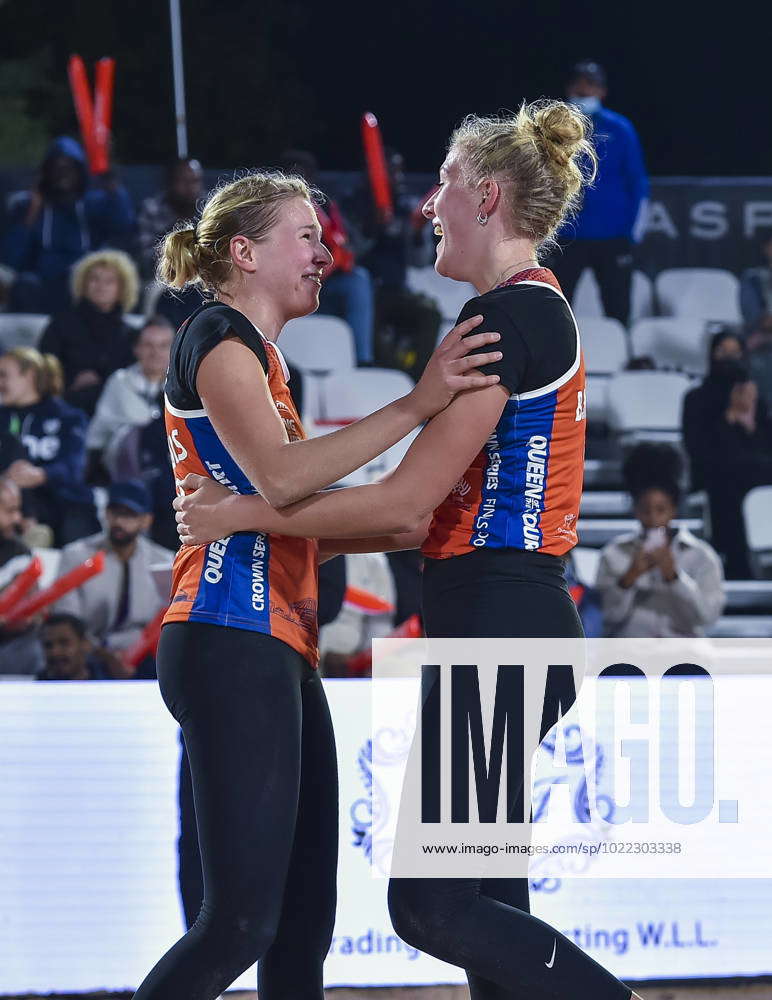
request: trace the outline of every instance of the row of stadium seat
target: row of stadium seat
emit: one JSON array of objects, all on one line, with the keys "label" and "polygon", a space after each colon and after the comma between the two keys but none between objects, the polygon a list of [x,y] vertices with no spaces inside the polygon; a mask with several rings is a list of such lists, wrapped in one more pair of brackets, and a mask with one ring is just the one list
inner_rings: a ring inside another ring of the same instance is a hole
[{"label": "row of stadium seat", "polygon": [[684,317],[655,317],[639,320],[632,325],[628,333],[619,321],[604,317],[578,317],[587,371],[591,374],[611,374],[622,369],[631,357],[638,358],[648,356],[655,362],[657,368],[680,370],[688,374],[703,375],[707,372],[709,341],[712,334],[711,321]]},{"label": "row of stadium seat", "polygon": [[[642,271],[634,271],[631,292],[631,322],[656,315],[704,319],[732,323],[742,322],[739,307],[739,281],[731,271],[718,268],[674,268],[661,271],[653,282]],[[407,282],[410,289],[434,297],[439,304],[444,319],[453,322],[466,301],[477,293],[469,283],[452,281],[437,274],[432,266],[408,269]],[[574,311],[578,317],[602,317],[604,313],[597,283],[591,271],[586,270],[579,280],[573,298]]]}]

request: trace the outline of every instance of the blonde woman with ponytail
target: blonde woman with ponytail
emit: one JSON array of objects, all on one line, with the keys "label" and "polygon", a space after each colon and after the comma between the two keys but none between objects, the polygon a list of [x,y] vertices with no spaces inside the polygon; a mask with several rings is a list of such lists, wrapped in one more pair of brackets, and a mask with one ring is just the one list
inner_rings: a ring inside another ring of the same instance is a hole
[{"label": "blonde woman with ponytail", "polygon": [[[331,943],[334,920],[338,825],[336,755],[328,708],[317,670],[317,542],[270,532],[227,533],[210,544],[183,548],[175,559],[170,607],[162,631],[157,660],[160,691],[182,729],[191,772],[204,880],[204,902],[195,924],[154,967],[136,992],[136,1000],[213,1000],[258,959],[260,1000],[323,1000],[322,965]],[[323,244],[310,189],[299,177],[253,172],[213,192],[196,223],[184,224],[166,237],[160,253],[159,279],[174,289],[198,285],[210,298],[180,329],[173,342],[165,389],[169,449],[180,493],[187,474],[198,473],[242,496],[259,495],[276,511],[333,483],[375,457],[446,406],[458,391],[496,384],[499,376],[478,374],[475,369],[501,353],[467,357],[467,352],[498,340],[496,332],[472,334],[481,317],[471,317],[448,335],[410,395],[329,436],[307,440],[287,385],[288,371],[277,342],[286,321],[314,312],[330,255]]]},{"label": "blonde woman with ponytail", "polygon": [[[436,191],[423,208],[439,237],[435,270],[450,278],[471,282],[480,293],[464,307],[458,321],[480,314],[485,328],[500,331],[503,359],[482,369],[500,376],[500,384],[461,393],[423,429],[397,469],[382,483],[325,493],[276,509],[259,497],[236,497],[196,475],[182,485],[197,492],[175,501],[182,540],[195,545],[234,531],[259,530],[319,540],[321,554],[421,547],[425,557],[423,580],[424,624],[429,637],[582,637],[581,623],[566,585],[562,558],[577,542],[576,525],[582,486],[585,427],[585,378],[578,328],[555,277],[538,259],[594,174],[595,156],[584,115],[562,102],[541,102],[521,107],[516,115],[466,119],[452,135]],[[408,944],[467,970],[472,1000],[628,1000],[632,991],[551,926],[529,915],[528,880],[430,879],[392,879],[388,899],[395,930]]]},{"label": "blonde woman with ponytail", "polygon": [[5,474],[23,490],[25,515],[52,527],[56,546],[61,546],[99,530],[99,525],[94,508],[91,490],[85,484],[86,455],[85,438],[87,419],[85,413],[62,401],[63,378],[61,365],[57,358],[28,347],[17,347],[0,356],[0,428],[18,439],[28,457],[12,462]]}]

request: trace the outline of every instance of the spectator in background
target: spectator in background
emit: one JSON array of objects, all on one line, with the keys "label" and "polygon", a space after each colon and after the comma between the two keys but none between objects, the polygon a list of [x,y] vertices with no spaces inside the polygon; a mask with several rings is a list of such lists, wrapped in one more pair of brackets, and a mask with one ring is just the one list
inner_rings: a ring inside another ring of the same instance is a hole
[{"label": "spectator in background", "polygon": [[758,386],[759,392],[768,413],[772,413],[772,314],[766,314],[760,318],[755,327],[746,339],[746,346],[748,353],[748,364],[750,375]]},{"label": "spectator in background", "polygon": [[729,329],[715,334],[710,343],[709,372],[702,385],[685,395],[683,410],[683,430],[684,444],[691,463],[692,488],[707,490],[710,508],[713,544],[722,556],[727,577],[733,580],[751,576],[741,503],[746,493],[755,486],[772,483],[772,427],[767,409],[749,372],[743,342]]},{"label": "spectator in background", "polygon": [[105,464],[110,468],[110,449],[120,445],[121,437],[128,428],[143,427],[161,415],[163,408],[163,384],[169,361],[171,345],[175,332],[168,320],[161,316],[155,316],[146,321],[138,336],[134,348],[135,364],[119,369],[109,376],[97,404],[95,414],[89,426],[86,441],[88,450],[96,459],[93,465],[105,458]]},{"label": "spectator in background", "polygon": [[766,324],[772,323],[772,228],[764,232],[760,241],[760,248],[765,261],[762,265],[745,270],[741,276],[740,291],[740,307],[746,332],[751,333],[758,328],[764,328]]},{"label": "spectator in background", "polygon": [[[374,321],[374,295],[371,277],[367,269],[357,265],[355,252],[352,247],[347,224],[336,202],[328,198],[323,207],[315,205],[322,232],[322,239],[332,255],[333,261],[330,267],[325,269],[318,313],[339,316],[348,323],[354,335],[356,354],[359,365],[373,363]],[[311,187],[316,187],[318,168],[316,158],[309,152],[301,150],[287,150],[281,155],[282,170],[302,176]]]},{"label": "spectator in background", "polygon": [[[197,159],[182,158],[174,160],[167,168],[164,191],[142,202],[139,217],[139,247],[142,278],[148,281],[155,279],[156,249],[159,241],[179,223],[197,218],[199,202],[206,196],[202,166]],[[165,288],[155,304],[155,311],[167,318],[175,330],[201,305],[203,298],[199,289],[193,286],[175,293]]]},{"label": "spectator in background", "polygon": [[92,416],[106,378],[116,370],[132,363],[133,329],[125,322],[124,313],[131,311],[138,298],[138,277],[136,268],[128,255],[119,251],[99,251],[88,255],[78,262],[72,274],[72,305],[55,315],[45,330],[39,345],[41,352],[54,354],[61,362],[64,374],[65,400]]},{"label": "spectator in background", "polygon": [[[424,294],[415,292],[407,287],[407,270],[409,263],[428,264],[428,260],[420,259],[425,250],[421,231],[426,220],[421,214],[417,223],[415,200],[408,194],[402,154],[390,149],[386,153],[394,210],[393,218],[384,221],[376,211],[369,185],[364,183],[347,206],[360,223],[362,240],[359,260],[371,275],[375,294],[375,357],[378,364],[404,369],[417,381],[437,343],[442,316],[436,302]],[[431,251],[431,267],[434,260],[433,245]]]},{"label": "spectator in background", "polygon": [[625,461],[624,474],[640,526],[638,531],[620,536],[607,544],[602,551],[596,586],[602,597],[605,634],[611,637],[651,638],[700,636],[719,618],[725,602],[721,561],[711,547],[684,528],[676,528],[671,523],[676,516],[680,499],[681,458],[673,447],[665,444],[643,443],[634,448]]},{"label": "spectator in background", "polygon": [[38,181],[33,189],[11,198],[9,226],[3,242],[2,260],[17,273],[10,293],[9,312],[53,313],[67,306],[69,271],[77,260],[91,251],[107,245],[127,246],[135,226],[135,215],[128,192],[110,174],[101,178],[98,186],[90,187],[85,156],[81,145],[71,137],[60,137],[52,143],[41,166]]},{"label": "spectator in background", "polygon": [[[7,477],[1,477],[0,482],[0,595],[27,568],[32,558],[32,552],[21,540],[22,521],[21,502],[21,493],[17,485]],[[34,675],[43,667],[42,649],[33,622],[20,627],[0,625],[0,675]]]},{"label": "spectator in background", "polygon": [[12,462],[4,472],[23,492],[24,514],[52,528],[56,545],[60,546],[90,533],[98,527],[92,494],[85,482],[86,455],[85,442],[87,420],[85,414],[61,400],[62,378],[61,366],[53,355],[44,355],[33,348],[17,347],[0,357],[0,434],[8,432],[20,441],[27,456]]},{"label": "spectator in background", "polygon": [[167,603],[154,576],[154,570],[161,574],[171,567],[173,553],[144,537],[152,524],[151,499],[143,483],[136,481],[116,482],[110,487],[106,515],[107,529],[64,547],[60,567],[61,576],[102,549],[106,554],[104,571],[64,597],[55,605],[55,611],[75,614],[86,622],[89,631],[99,643],[113,650],[123,650],[135,643],[144,628]]},{"label": "spectator in background", "polygon": [[75,615],[60,613],[49,616],[39,630],[46,663],[36,679],[45,681],[98,680],[120,679],[127,675],[115,657],[105,651],[95,649],[88,637],[85,623]]},{"label": "spectator in background", "polygon": [[591,118],[593,128],[592,139],[598,155],[598,172],[594,185],[585,189],[583,205],[576,218],[566,224],[558,235],[559,249],[553,254],[550,266],[557,276],[567,298],[571,299],[582,272],[586,267],[593,270],[599,285],[605,314],[627,325],[630,312],[634,235],[635,225],[649,189],[640,143],[632,123],[625,117],[602,106],[607,93],[605,71],[598,63],[586,61],[574,65],[567,87],[567,98]]}]

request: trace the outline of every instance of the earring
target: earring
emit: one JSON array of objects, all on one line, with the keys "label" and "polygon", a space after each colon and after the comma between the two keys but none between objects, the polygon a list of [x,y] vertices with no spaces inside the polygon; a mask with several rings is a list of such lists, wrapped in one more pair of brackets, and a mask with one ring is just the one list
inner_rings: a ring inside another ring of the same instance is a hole
[{"label": "earring", "polygon": [[478,213],[476,220],[479,225],[483,226],[487,225],[488,221],[488,214],[482,211],[482,208]]}]

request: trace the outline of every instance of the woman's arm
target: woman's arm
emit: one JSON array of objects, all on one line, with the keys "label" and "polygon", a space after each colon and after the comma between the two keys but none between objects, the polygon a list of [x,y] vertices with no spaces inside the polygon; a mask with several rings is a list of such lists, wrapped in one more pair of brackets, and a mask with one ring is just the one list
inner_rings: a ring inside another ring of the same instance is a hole
[{"label": "woman's arm", "polygon": [[345,554],[401,551],[420,548],[428,534],[431,518],[427,518],[416,530],[397,534],[348,539],[323,538],[319,540],[319,562],[322,563],[338,555]]},{"label": "woman's arm", "polygon": [[468,388],[495,385],[499,376],[485,376],[474,369],[501,356],[499,352],[469,356],[466,352],[499,339],[499,333],[487,332],[466,337],[483,319],[477,315],[453,328],[434,353],[418,385],[406,396],[351,425],[323,437],[289,442],[283,422],[274,404],[262,369],[253,351],[238,339],[226,339],[207,354],[199,366],[196,387],[219,438],[255,487],[272,507],[282,508],[333,483],[372,460],[448,404],[455,394]]},{"label": "woman's arm", "polygon": [[[203,504],[197,507],[197,495],[177,498],[175,503],[182,541],[194,544],[215,539],[237,531],[257,531],[303,537],[357,539],[366,536],[391,536],[418,531],[482,448],[499,420],[509,394],[502,385],[461,393],[448,407],[430,421],[413,443],[400,464],[389,477],[380,483],[319,493],[280,510],[273,509],[259,497],[230,495],[213,506]],[[197,479],[190,477],[182,484],[192,489],[199,484]]]}]

